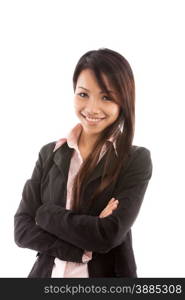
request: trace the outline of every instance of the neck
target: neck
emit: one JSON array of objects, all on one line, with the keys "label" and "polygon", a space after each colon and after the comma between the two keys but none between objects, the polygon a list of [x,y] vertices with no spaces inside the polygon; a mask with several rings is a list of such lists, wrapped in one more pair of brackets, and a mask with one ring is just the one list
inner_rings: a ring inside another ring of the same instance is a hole
[{"label": "neck", "polygon": [[98,136],[96,135],[90,135],[86,133],[83,130],[82,132],[79,139],[79,145],[87,149],[93,149],[94,146],[98,139]]}]

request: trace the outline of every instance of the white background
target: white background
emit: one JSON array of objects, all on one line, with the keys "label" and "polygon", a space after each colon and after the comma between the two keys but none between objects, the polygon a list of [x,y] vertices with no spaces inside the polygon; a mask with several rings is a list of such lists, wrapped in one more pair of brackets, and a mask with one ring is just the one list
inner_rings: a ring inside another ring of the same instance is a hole
[{"label": "white background", "polygon": [[138,270],[138,277],[185,277],[185,252],[184,213],[185,207],[184,184],[185,153],[184,140],[184,107],[185,49],[184,40],[185,16],[184,1],[146,0],[110,1],[106,0],[86,1],[81,0],[51,1],[44,0],[16,1],[0,1],[0,128],[1,132],[0,163],[1,200],[0,219],[0,277],[27,277],[35,259],[36,251],[20,248],[14,243],[13,230],[13,217],[19,204],[24,184],[31,174],[40,148],[45,144],[63,137],[77,121],[73,111],[72,75],[76,64],[81,55],[90,50],[106,47],[119,52],[127,58],[134,72],[136,84],[136,126],[134,144],[150,148],[153,164],[153,174],[146,193],[141,210],[133,226],[133,244]]}]

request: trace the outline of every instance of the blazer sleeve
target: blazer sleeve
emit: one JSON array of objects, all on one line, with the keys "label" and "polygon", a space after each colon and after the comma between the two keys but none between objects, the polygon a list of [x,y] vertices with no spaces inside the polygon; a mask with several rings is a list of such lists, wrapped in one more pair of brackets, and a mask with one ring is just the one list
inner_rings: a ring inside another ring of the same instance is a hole
[{"label": "blazer sleeve", "polygon": [[36,224],[35,219],[36,210],[41,206],[40,191],[40,184],[42,172],[43,162],[43,155],[46,156],[46,152],[48,152],[48,148],[51,148],[52,142],[42,147],[39,153],[39,157],[37,161],[31,177],[31,179],[27,180],[24,186],[22,194],[22,198],[16,213],[14,217],[14,239],[16,244],[20,247],[27,248],[35,250],[39,252],[44,252],[52,256],[57,257],[62,260],[74,262],[83,262],[82,258],[84,250],[74,245],[69,242],[56,237],[56,236],[51,233],[49,233]]},{"label": "blazer sleeve", "polygon": [[37,210],[36,217],[36,221],[43,229],[76,246],[91,251],[106,253],[123,242],[127,234],[134,222],[138,214],[150,179],[152,175],[152,164],[150,151],[144,147],[140,147],[133,155],[132,159],[125,172],[122,171],[119,176],[114,193],[112,196],[119,200],[119,204],[116,210],[110,215],[104,218],[99,218],[99,216],[94,216],[83,214],[79,214],[56,205],[48,204],[44,204]]}]

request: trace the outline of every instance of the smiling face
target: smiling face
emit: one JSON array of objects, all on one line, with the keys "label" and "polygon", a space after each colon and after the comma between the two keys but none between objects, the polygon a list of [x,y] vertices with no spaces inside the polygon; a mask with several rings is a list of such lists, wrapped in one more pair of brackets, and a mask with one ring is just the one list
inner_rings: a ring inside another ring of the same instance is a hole
[{"label": "smiling face", "polygon": [[111,88],[105,75],[102,76],[108,89],[110,93],[109,97],[104,91],[103,92],[97,83],[96,79],[93,72],[89,69],[84,69],[80,74],[78,78],[75,91],[74,102],[75,112],[80,121],[83,128],[83,134],[90,136],[97,136],[106,128],[112,124],[116,121],[119,115],[120,109],[119,105],[115,101],[117,95],[115,89]]}]

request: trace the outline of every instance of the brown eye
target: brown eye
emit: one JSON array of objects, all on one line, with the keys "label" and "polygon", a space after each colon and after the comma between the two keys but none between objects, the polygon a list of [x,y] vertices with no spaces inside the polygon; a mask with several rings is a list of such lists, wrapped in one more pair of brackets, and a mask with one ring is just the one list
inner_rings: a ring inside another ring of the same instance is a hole
[{"label": "brown eye", "polygon": [[104,95],[106,96],[103,96],[103,100],[110,101],[112,101],[112,98],[108,96]]},{"label": "brown eye", "polygon": [[85,93],[79,93],[78,95],[83,98],[87,96],[87,94]]}]

